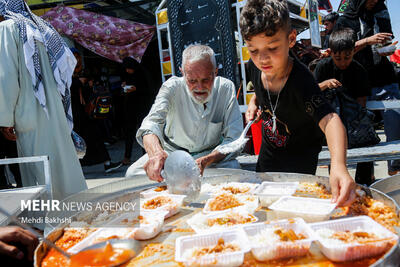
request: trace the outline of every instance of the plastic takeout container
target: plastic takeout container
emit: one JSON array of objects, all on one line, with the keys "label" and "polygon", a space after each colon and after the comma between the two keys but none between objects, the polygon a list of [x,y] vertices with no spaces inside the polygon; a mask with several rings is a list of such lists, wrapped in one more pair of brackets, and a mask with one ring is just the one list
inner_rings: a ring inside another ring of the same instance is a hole
[{"label": "plastic takeout container", "polygon": [[[259,223],[243,226],[243,228],[247,235],[251,244],[251,252],[256,259],[260,261],[274,260],[292,257],[298,257],[306,255],[309,252],[311,244],[314,239],[314,234],[310,227],[300,218],[294,218],[296,219],[274,221],[269,223]],[[306,236],[306,239],[291,241],[277,241],[266,237],[265,241],[261,242],[253,238],[267,230],[280,227],[286,230],[292,229],[297,234],[302,234]]]},{"label": "plastic takeout container", "polygon": [[[228,193],[222,193],[224,194],[217,195],[213,198],[207,200],[205,205],[203,209],[203,212],[207,214],[213,214],[220,213],[224,211],[243,209],[247,211],[252,214],[255,212],[259,205],[259,201],[257,196],[251,195],[235,195]],[[244,204],[242,205],[231,208],[223,210],[216,210],[218,211],[211,210],[210,204],[214,201],[216,197],[220,196],[223,195],[228,195],[232,196],[238,200],[240,202]]]},{"label": "plastic takeout container", "polygon": [[105,241],[109,239],[117,238],[120,239],[133,238],[136,229],[132,227],[111,227],[109,228],[100,228],[92,233],[72,247],[67,250],[68,253],[73,254],[77,253],[83,249],[91,245]]},{"label": "plastic takeout container", "polygon": [[290,196],[294,194],[299,184],[299,182],[264,182],[255,190],[254,194],[258,196],[262,207],[267,207],[280,198],[280,197],[285,196]]},{"label": "plastic takeout container", "polygon": [[[243,262],[244,258],[244,254],[250,250],[249,242],[246,235],[242,229],[237,229],[233,230],[214,233],[179,237],[176,240],[175,260],[183,263],[187,266],[219,266],[223,267],[234,266],[240,266]],[[222,238],[224,240],[225,244],[230,243],[236,244],[240,247],[239,251],[206,255],[196,258],[190,256],[190,250],[197,248],[208,247],[218,245],[218,240]]]},{"label": "plastic takeout container", "polygon": [[120,215],[106,224],[104,227],[98,229],[69,249],[68,252],[72,253],[76,253],[85,248],[93,244],[104,241],[107,239],[115,238],[124,239],[131,238],[139,240],[145,240],[153,238],[160,233],[164,222],[164,216],[169,212],[165,211],[158,211],[157,213],[153,212],[141,212],[140,216],[145,218],[146,223],[140,223],[137,213],[125,213]]},{"label": "plastic takeout container", "polygon": [[301,217],[307,222],[315,222],[327,220],[329,219],[330,215],[336,207],[336,203],[331,203],[331,200],[312,198],[296,197],[288,196],[284,196],[274,203],[268,207],[273,210],[276,217],[276,219],[287,219],[297,217]]},{"label": "plastic takeout container", "polygon": [[[220,194],[226,192],[231,193],[236,195],[251,194],[252,194],[259,185],[260,184],[252,183],[248,183],[232,182],[228,182],[230,183],[226,183],[218,185],[217,189],[216,187],[217,192],[214,192],[215,195]],[[239,192],[236,193],[229,189],[229,187],[240,190],[244,191],[245,190],[243,193]]]},{"label": "plastic takeout container", "polygon": [[134,227],[135,231],[133,237],[134,239],[141,240],[145,240],[150,239],[154,237],[159,234],[161,230],[164,223],[164,218],[168,211],[164,211],[152,212],[146,212],[144,211],[140,212],[140,216],[143,216],[144,220],[139,223],[137,214],[133,215],[128,213],[123,214],[114,220],[110,222],[107,226],[113,226],[117,225],[119,227],[121,226],[126,228],[125,224],[129,227]]},{"label": "plastic takeout container", "polygon": [[[230,229],[237,227],[241,227],[248,224],[253,223],[258,221],[258,218],[250,213],[244,209],[237,209],[231,210],[214,214],[204,214],[200,212],[196,214],[187,220],[188,225],[198,234],[218,231],[222,231]],[[251,221],[247,223],[243,224],[228,225],[226,224],[215,224],[209,227],[208,221],[210,220],[219,219],[223,221],[227,218],[234,217],[232,216],[239,215],[250,219]]]},{"label": "plastic takeout container", "polygon": [[169,194],[169,193],[168,189],[164,190],[158,191],[161,187],[155,187],[157,188],[152,188],[141,192],[140,195],[145,199],[146,199],[163,194]]},{"label": "plastic takeout container", "polygon": [[[322,252],[326,257],[333,261],[341,262],[344,261],[350,261],[381,254],[390,249],[392,245],[398,241],[399,237],[369,217],[367,216],[358,216],[349,218],[333,220],[324,222],[310,224],[310,226],[315,232],[315,237]],[[322,230],[320,229],[330,229],[334,231],[360,231],[373,233],[382,238],[381,241],[371,242],[365,244],[355,243],[339,243],[334,239],[324,238],[317,232]]]},{"label": "plastic takeout container", "polygon": [[[165,194],[160,194],[162,195],[157,195],[150,198],[141,200],[141,205],[140,203],[141,211],[153,212],[166,211],[167,211],[166,216],[165,214],[165,219],[170,217],[174,215],[180,211],[180,207],[182,206],[183,201],[186,196],[185,195]],[[159,197],[167,197],[172,199],[172,203],[168,203],[159,207],[152,209],[145,208],[144,205],[147,202]]]}]

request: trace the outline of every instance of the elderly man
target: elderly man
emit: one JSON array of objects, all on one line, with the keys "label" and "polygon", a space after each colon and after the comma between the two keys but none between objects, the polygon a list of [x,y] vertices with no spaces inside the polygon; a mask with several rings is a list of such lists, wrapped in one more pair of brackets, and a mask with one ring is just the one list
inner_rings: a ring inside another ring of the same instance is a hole
[{"label": "elderly man", "polygon": [[138,143],[144,147],[147,153],[129,168],[126,177],[141,173],[144,169],[150,179],[162,182],[161,171],[169,152],[180,150],[188,151],[196,160],[201,172],[207,167],[239,168],[239,164],[235,159],[235,154],[224,155],[217,151],[219,146],[230,142],[239,137],[243,128],[242,118],[236,98],[234,85],[230,80],[217,76],[217,70],[214,52],[210,47],[202,45],[191,45],[184,50],[181,71],[184,77],[172,77],[163,84],[152,107],[150,112],[144,120],[136,136]]}]

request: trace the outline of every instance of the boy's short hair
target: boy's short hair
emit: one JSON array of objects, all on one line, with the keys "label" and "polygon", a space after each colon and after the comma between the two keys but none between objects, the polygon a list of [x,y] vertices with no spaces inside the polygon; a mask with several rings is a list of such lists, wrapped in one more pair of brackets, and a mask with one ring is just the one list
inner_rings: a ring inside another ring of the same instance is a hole
[{"label": "boy's short hair", "polygon": [[241,13],[240,18],[240,27],[242,36],[246,40],[250,40],[252,37],[261,33],[265,33],[266,36],[272,36],[281,29],[289,33],[291,29],[291,23],[290,19],[288,6],[286,0],[248,0]]},{"label": "boy's short hair", "polygon": [[355,48],[355,42],[356,38],[355,37],[355,33],[352,29],[348,28],[343,28],[333,32],[330,36],[329,41],[329,47],[333,53],[352,50]]},{"label": "boy's short hair", "polygon": [[327,21],[333,23],[339,18],[339,14],[336,12],[332,12],[328,14],[322,18],[322,23],[326,22]]}]

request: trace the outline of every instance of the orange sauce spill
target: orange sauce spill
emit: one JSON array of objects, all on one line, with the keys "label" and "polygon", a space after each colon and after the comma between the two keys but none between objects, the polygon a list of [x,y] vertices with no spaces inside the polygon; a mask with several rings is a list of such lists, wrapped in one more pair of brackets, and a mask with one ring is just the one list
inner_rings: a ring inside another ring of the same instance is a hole
[{"label": "orange sauce spill", "polygon": [[110,243],[106,243],[108,244],[103,248],[94,249],[83,251],[73,255],[70,260],[69,266],[72,267],[107,266],[115,265],[123,263],[127,261],[134,256],[135,253],[131,250],[119,248],[113,248]]}]

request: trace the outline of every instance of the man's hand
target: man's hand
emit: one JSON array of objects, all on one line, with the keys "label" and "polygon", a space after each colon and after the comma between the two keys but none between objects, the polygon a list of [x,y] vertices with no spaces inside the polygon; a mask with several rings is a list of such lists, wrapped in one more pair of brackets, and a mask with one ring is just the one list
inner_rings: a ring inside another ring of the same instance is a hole
[{"label": "man's hand", "polygon": [[356,185],[354,181],[350,175],[345,167],[343,168],[332,168],[330,174],[330,183],[332,194],[332,202],[337,203],[338,206],[348,206],[352,204],[356,197],[355,192]]},{"label": "man's hand", "polygon": [[0,127],[0,130],[5,138],[8,140],[12,141],[16,141],[16,135],[14,127]]},{"label": "man's hand", "polygon": [[389,40],[391,40],[392,34],[390,33],[378,33],[374,35],[367,38],[366,39],[367,44],[370,45],[380,44],[384,44]]},{"label": "man's hand", "polygon": [[[11,226],[5,227],[0,227],[0,254],[6,255],[13,258],[21,260],[25,257],[32,262],[33,259],[34,251],[38,243],[38,239],[30,232],[19,227]],[[27,255],[15,246],[15,244],[20,244],[20,246],[24,246],[26,249]]]},{"label": "man's hand", "polygon": [[152,180],[159,182],[163,181],[163,177],[161,175],[161,170],[163,169],[166,158],[167,160],[168,154],[163,150],[156,153],[152,156],[149,155],[149,160],[145,163],[144,168],[148,177]]},{"label": "man's hand", "polygon": [[201,175],[203,175],[204,169],[212,163],[209,163],[208,157],[206,156],[202,156],[204,157],[201,157],[197,159],[196,160],[197,165],[198,165],[200,172]]},{"label": "man's hand", "polygon": [[320,83],[319,82],[319,86],[321,90],[322,91],[323,91],[329,88],[330,89],[341,87],[342,85],[338,80],[334,79],[328,79],[330,80],[326,80]]},{"label": "man's hand", "polygon": [[222,160],[226,157],[226,155],[219,152],[220,151],[214,150],[209,154],[204,156],[197,159],[196,158],[196,162],[200,170],[200,174],[203,175],[204,169],[210,165],[214,163],[220,162]]}]

